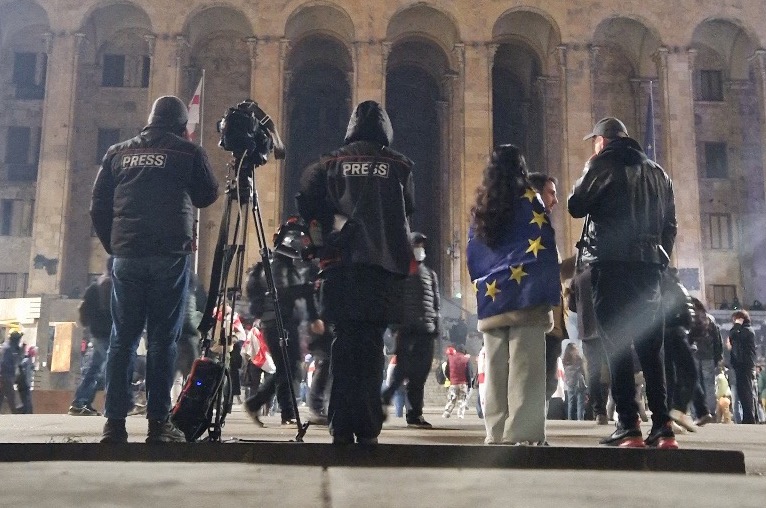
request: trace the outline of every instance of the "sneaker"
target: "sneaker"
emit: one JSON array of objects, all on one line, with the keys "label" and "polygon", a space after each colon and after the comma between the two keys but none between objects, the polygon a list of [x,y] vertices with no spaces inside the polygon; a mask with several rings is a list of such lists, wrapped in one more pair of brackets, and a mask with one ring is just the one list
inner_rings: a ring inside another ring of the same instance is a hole
[{"label": "sneaker", "polygon": [[308,418],[308,422],[313,425],[322,426],[328,426],[328,417],[325,415],[311,412]]},{"label": "sneaker", "polygon": [[607,425],[609,424],[609,420],[606,414],[600,414],[596,416],[596,421],[597,425]]},{"label": "sneaker", "polygon": [[128,435],[125,426],[125,419],[108,419],[104,426],[100,443],[108,443],[112,444],[117,443],[127,443],[128,439]]},{"label": "sneaker", "polygon": [[164,420],[149,420],[147,437],[145,441],[148,443],[186,442],[185,434],[179,429],[168,419]]},{"label": "sneaker", "polygon": [[450,418],[451,415],[452,414],[446,411],[442,414],[443,419],[444,418]]},{"label": "sneaker", "polygon": [[707,423],[711,423],[715,421],[715,419],[713,415],[709,413],[707,414],[702,416],[695,420],[694,423],[697,427],[701,427],[707,424]]},{"label": "sneaker", "polygon": [[682,411],[674,409],[669,412],[669,416],[676,424],[690,432],[697,432],[697,427],[692,419],[689,415]]},{"label": "sneaker", "polygon": [[426,421],[422,415],[412,419],[407,419],[407,426],[413,428],[432,429],[433,425]]},{"label": "sneaker", "polygon": [[264,425],[260,418],[259,412],[258,408],[254,409],[246,402],[242,405],[249,418],[259,427],[263,429]]},{"label": "sneaker", "polygon": [[281,424],[284,426],[288,426],[295,425],[297,424],[297,420],[293,418],[284,419],[284,417],[281,421]]},{"label": "sneaker", "polygon": [[68,415],[77,416],[101,416],[101,413],[96,410],[88,405],[82,406],[71,405],[68,410]]},{"label": "sneaker", "polygon": [[655,447],[661,449],[677,449],[678,446],[672,426],[670,421],[659,427],[653,427],[644,442],[646,446]]},{"label": "sneaker", "polygon": [[630,448],[641,448],[645,446],[640,428],[636,427],[630,428],[626,428],[619,424],[618,425],[614,432],[609,436],[600,440],[598,444]]}]

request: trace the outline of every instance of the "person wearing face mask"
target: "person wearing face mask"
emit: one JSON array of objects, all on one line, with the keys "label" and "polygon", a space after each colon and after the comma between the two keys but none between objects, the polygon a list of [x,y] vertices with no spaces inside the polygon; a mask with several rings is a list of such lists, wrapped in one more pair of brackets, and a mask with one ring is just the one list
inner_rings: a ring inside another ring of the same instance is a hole
[{"label": "person wearing face mask", "polygon": [[402,303],[403,307],[402,322],[392,326],[397,340],[396,350],[397,360],[391,382],[382,393],[382,402],[384,406],[389,405],[394,394],[406,378],[408,380],[406,394],[409,402],[406,418],[408,427],[425,428],[432,428],[431,424],[423,418],[424,387],[432,362],[434,350],[434,342],[440,335],[440,303],[438,281],[436,273],[424,263],[426,256],[425,243],[428,237],[418,232],[411,232],[410,237],[413,255],[408,276],[403,283]]}]

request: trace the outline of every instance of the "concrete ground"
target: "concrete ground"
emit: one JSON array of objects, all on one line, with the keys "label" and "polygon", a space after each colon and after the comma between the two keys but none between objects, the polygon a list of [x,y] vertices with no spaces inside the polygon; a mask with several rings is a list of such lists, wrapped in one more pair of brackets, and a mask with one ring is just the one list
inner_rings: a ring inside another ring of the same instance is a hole
[{"label": "concrete ground", "polygon": [[238,438],[257,441],[207,444],[145,445],[146,420],[138,416],[127,419],[131,443],[122,446],[97,444],[104,418],[60,415],[0,415],[0,506],[160,507],[217,506],[239,502],[252,506],[309,507],[487,507],[618,506],[763,507],[766,494],[766,426],[708,424],[697,433],[678,436],[680,451],[622,450],[595,446],[598,439],[613,429],[590,422],[549,421],[548,426],[549,447],[483,447],[483,423],[476,417],[442,419],[436,407],[425,416],[437,427],[432,430],[407,429],[403,419],[389,418],[376,449],[361,450],[354,444],[348,449],[331,446],[326,427],[309,427],[304,443],[289,443],[296,435],[295,427],[281,427],[278,417],[264,417],[266,428],[256,428],[240,410],[229,416],[223,432],[224,441]]}]

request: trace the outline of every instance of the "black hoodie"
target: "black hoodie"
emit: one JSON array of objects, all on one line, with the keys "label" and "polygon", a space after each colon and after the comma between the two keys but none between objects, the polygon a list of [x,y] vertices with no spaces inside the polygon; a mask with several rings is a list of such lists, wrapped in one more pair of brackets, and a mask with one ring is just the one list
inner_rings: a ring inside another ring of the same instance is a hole
[{"label": "black hoodie", "polygon": [[[345,138],[346,144],[336,151],[322,157],[319,162],[307,168],[303,175],[297,201],[301,216],[309,223],[313,221],[321,226],[320,253],[324,267],[335,263],[375,265],[393,273],[404,275],[408,274],[411,255],[409,240],[409,221],[414,205],[414,191],[412,175],[412,161],[388,147],[394,135],[388,115],[380,105],[373,101],[367,101],[358,105],[351,117]],[[337,218],[349,220],[344,234],[338,237]]]}]

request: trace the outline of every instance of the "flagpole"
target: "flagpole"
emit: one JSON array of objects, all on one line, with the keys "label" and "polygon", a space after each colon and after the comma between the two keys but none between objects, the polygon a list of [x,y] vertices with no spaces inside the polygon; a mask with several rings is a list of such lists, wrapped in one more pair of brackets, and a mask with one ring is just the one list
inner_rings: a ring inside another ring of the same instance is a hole
[{"label": "flagpole", "polygon": [[650,109],[652,117],[651,120],[651,137],[653,145],[654,159],[657,160],[656,139],[655,124],[654,117],[653,86],[653,80],[649,80],[649,93]]},{"label": "flagpole", "polygon": [[[203,67],[202,71],[200,95],[199,108],[199,144],[202,148],[204,139],[204,107],[205,85],[205,70]],[[195,229],[196,247],[194,259],[194,270],[195,274],[198,274],[199,266],[200,232],[200,223],[201,213],[199,207],[196,211]]]}]

